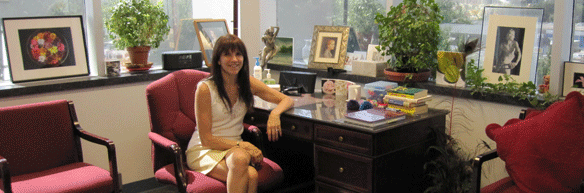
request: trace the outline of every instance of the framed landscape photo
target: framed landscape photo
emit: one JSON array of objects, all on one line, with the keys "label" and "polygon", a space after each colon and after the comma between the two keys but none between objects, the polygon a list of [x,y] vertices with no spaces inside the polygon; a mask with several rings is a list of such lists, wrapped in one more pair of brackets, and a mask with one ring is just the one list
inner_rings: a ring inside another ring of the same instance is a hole
[{"label": "framed landscape photo", "polygon": [[211,63],[214,44],[218,38],[229,33],[226,21],[225,19],[194,19],[193,22],[200,46],[201,51],[205,64],[210,67]]},{"label": "framed landscape photo", "polygon": [[486,82],[493,83],[498,83],[501,76],[508,75],[518,82],[522,82],[535,81],[535,77],[539,53],[539,46],[541,35],[541,29],[543,13],[543,9],[537,8],[490,7],[485,7],[483,26],[482,34],[486,34],[486,39],[482,35],[484,43],[484,61],[482,62],[483,74],[487,79]]},{"label": "framed landscape photo", "polygon": [[308,67],[311,68],[322,69],[326,69],[330,67],[337,69],[343,69],[346,60],[348,37],[350,28],[345,26],[314,26],[313,36],[309,60]]},{"label": "framed landscape photo", "polygon": [[564,70],[563,89],[562,96],[567,96],[567,94],[573,91],[577,91],[581,93],[584,93],[584,63],[566,62],[564,62]]},{"label": "framed landscape photo", "polygon": [[6,40],[6,47],[11,78],[13,83],[78,76],[84,76],[89,75],[88,61],[84,30],[81,16],[58,16],[56,17],[37,17],[15,18],[3,18],[4,33]]},{"label": "framed landscape photo", "polygon": [[277,50],[273,57],[269,62],[270,63],[281,65],[292,65],[294,56],[293,51],[294,39],[291,37],[276,37],[275,43],[276,49]]}]

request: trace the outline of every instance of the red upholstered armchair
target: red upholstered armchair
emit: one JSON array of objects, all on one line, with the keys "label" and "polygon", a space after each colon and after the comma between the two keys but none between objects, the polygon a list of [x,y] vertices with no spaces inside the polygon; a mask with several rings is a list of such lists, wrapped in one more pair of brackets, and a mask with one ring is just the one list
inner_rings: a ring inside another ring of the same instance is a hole
[{"label": "red upholstered armchair", "polygon": [[[152,141],[152,155],[153,167],[157,181],[167,184],[173,184],[177,186],[180,192],[226,192],[226,187],[224,183],[197,172],[189,170],[185,162],[184,152],[192,135],[195,130],[196,125],[194,109],[194,98],[197,83],[210,75],[209,73],[191,69],[187,69],[173,72],[160,79],[153,82],[147,86],[146,92],[151,124],[151,131],[148,136]],[[258,191],[264,191],[272,189],[282,180],[282,171],[279,165],[264,157],[261,167],[258,171],[259,175],[258,180]],[[243,139],[251,142],[259,148],[263,150],[261,132],[256,126],[244,125],[246,129],[243,135]]]},{"label": "red upholstered armchair", "polygon": [[[56,193],[71,192],[120,192],[115,147],[111,140],[89,133],[81,128],[78,121],[73,103],[65,100],[52,101],[0,108],[0,166],[2,185],[0,192],[10,193],[15,192],[52,192]],[[80,138],[105,146],[107,149],[109,161],[109,171],[90,164],[83,162],[83,157]]]},{"label": "red upholstered armchair", "polygon": [[[565,102],[557,102],[544,111],[531,109],[523,110],[518,119],[510,119],[503,127],[493,123],[487,127],[487,135],[497,142],[497,149],[481,154],[473,159],[473,177],[472,192],[481,193],[546,192],[584,192],[584,185],[582,181],[584,168],[582,163],[584,156],[582,152],[582,139],[584,128],[582,122],[583,99],[581,95],[578,100],[569,95]],[[483,163],[499,157],[505,162],[507,172],[509,176],[481,188],[481,167]]]}]

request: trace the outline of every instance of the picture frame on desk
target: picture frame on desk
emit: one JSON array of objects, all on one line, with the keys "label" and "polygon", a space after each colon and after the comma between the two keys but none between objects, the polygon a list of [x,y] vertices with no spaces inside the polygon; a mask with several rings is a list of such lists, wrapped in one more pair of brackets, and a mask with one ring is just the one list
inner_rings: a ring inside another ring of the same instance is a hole
[{"label": "picture frame on desk", "polygon": [[345,26],[327,26],[316,25],[314,28],[311,49],[309,59],[308,68],[325,69],[331,67],[335,69],[343,69],[346,61],[348,39],[349,33],[350,28]]},{"label": "picture frame on desk", "polygon": [[84,30],[82,23],[82,16],[78,15],[76,16],[36,17],[3,18],[4,34],[6,38],[6,46],[10,71],[11,79],[13,83],[52,79],[79,76],[85,76],[89,75],[89,69]]},{"label": "picture frame on desk", "polygon": [[219,37],[226,35],[230,33],[228,29],[227,24],[225,19],[194,19],[193,22],[200,46],[201,51],[203,56],[203,60],[206,66],[210,67],[211,65],[214,44]]},{"label": "picture frame on desk", "polygon": [[286,65],[288,66],[293,64],[294,54],[293,49],[294,51],[294,38],[290,37],[276,37],[275,45],[276,47],[277,52],[276,53],[271,60],[269,60],[270,63],[280,65]]}]

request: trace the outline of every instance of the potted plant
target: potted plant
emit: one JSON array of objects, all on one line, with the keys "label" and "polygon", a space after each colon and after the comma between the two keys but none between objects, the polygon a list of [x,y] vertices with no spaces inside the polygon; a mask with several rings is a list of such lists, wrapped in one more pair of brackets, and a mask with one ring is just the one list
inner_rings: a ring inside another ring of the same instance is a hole
[{"label": "potted plant", "polygon": [[105,25],[108,31],[109,35],[117,49],[126,49],[130,56],[131,63],[125,64],[129,71],[138,69],[145,70],[149,69],[152,64],[148,62],[148,54],[151,48],[157,48],[163,40],[170,30],[168,24],[168,16],[164,11],[161,0],[157,4],[153,4],[148,0],[121,0],[110,10],[111,17],[105,21]]},{"label": "potted plant", "polygon": [[[431,70],[435,69],[437,65],[437,61],[436,57],[438,48],[440,32],[440,23],[442,19],[438,5],[432,0],[405,0],[397,6],[392,7],[386,15],[377,12],[374,22],[378,23],[380,36],[379,37],[380,45],[376,48],[385,56],[387,55],[392,56],[393,60],[387,60],[388,66],[385,72],[390,81],[427,81]],[[399,77],[392,77],[396,75]],[[421,75],[423,77],[416,77]]]}]

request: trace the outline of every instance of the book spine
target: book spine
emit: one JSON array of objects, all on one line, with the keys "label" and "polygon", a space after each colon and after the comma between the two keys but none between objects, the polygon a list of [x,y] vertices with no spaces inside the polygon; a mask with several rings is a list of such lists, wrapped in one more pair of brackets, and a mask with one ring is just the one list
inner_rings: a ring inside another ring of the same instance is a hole
[{"label": "book spine", "polygon": [[394,96],[390,95],[385,95],[384,97],[384,101],[386,101],[390,99],[399,100],[399,101],[403,101],[411,103],[419,103],[426,102],[432,100],[431,95],[425,96],[427,97],[423,97],[416,99],[412,99],[401,97]]},{"label": "book spine", "polygon": [[389,108],[402,111],[402,112],[412,115],[414,115],[416,111],[417,110],[413,107],[407,107],[395,105],[388,104],[387,108]]},{"label": "book spine", "polygon": [[387,93],[387,95],[393,96],[406,98],[409,99],[414,99],[414,95],[407,94],[401,93],[395,93],[390,91],[390,92]]},{"label": "book spine", "polygon": [[388,99],[386,103],[400,106],[409,107],[414,107],[419,106],[424,104],[426,103],[422,101],[422,102],[413,103],[411,102],[398,100],[396,99]]}]

